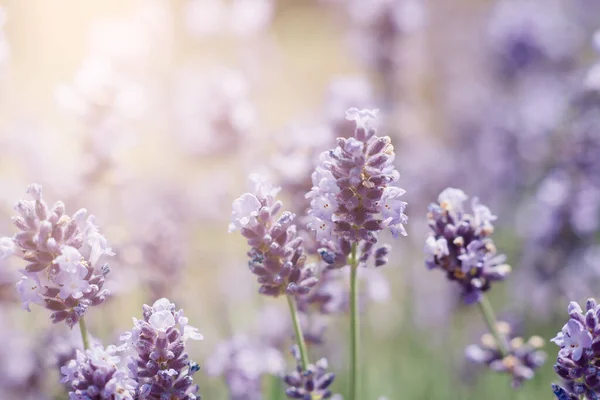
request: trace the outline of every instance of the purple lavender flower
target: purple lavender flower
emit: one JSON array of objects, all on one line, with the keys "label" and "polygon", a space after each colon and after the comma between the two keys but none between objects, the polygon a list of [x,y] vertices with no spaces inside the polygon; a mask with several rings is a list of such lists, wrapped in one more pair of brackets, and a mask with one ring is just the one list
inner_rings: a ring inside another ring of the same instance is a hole
[{"label": "purple lavender flower", "polygon": [[31,303],[41,305],[52,311],[51,318],[54,324],[64,320],[72,328],[85,313],[88,307],[98,305],[104,302],[109,293],[103,287],[105,277],[109,270],[107,265],[101,265],[100,260],[104,255],[114,255],[105,238],[100,234],[93,215],[87,215],[86,209],[80,209],[71,217],[66,214],[64,204],[58,200],[50,209],[42,197],[42,189],[40,185],[32,184],[27,188],[27,192],[34,200],[20,200],[15,207],[19,215],[12,218],[14,223],[20,231],[12,239],[6,238],[0,239],[0,251],[3,258],[13,254],[28,262],[16,287],[24,307],[29,311]]},{"label": "purple lavender flower", "polygon": [[482,293],[490,289],[492,282],[503,280],[510,271],[510,266],[504,263],[507,258],[503,255],[497,255],[495,246],[490,236],[494,232],[492,223],[496,218],[487,207],[480,204],[477,198],[472,199],[472,214],[466,213],[462,204],[469,198],[461,189],[447,188],[438,196],[438,203],[429,205],[428,224],[432,231],[426,242],[425,249],[426,257],[426,266],[430,269],[439,268],[445,271],[449,280],[457,281],[463,288],[464,299],[467,304],[478,302]]},{"label": "purple lavender flower", "polygon": [[586,312],[574,301],[570,302],[568,309],[569,319],[562,329],[551,341],[557,344],[560,348],[554,370],[564,381],[562,388],[557,385],[553,385],[553,390],[558,399],[579,399],[583,395],[590,399],[596,399],[600,394],[599,360],[600,356],[600,325],[599,321],[600,307],[592,297],[586,301]]},{"label": "purple lavender flower", "polygon": [[297,347],[293,345],[292,353],[297,361],[297,367],[295,371],[284,376],[284,382],[289,386],[286,392],[287,397],[291,399],[327,399],[331,398],[333,394],[329,388],[335,379],[335,374],[327,372],[328,366],[327,360],[323,358],[318,361],[314,364],[309,364],[305,370],[302,368],[299,351]]},{"label": "purple lavender flower", "polygon": [[121,358],[117,354],[117,348],[113,346],[104,347],[99,344],[83,352],[78,350],[76,358],[71,360],[61,368],[62,377],[61,382],[70,386],[69,400],[104,400],[108,399],[115,400],[133,400],[138,398],[137,393],[138,383],[132,378],[131,373],[126,366],[121,365]]},{"label": "purple lavender flower", "polygon": [[313,276],[313,270],[305,266],[306,257],[303,253],[302,240],[297,234],[297,229],[294,223],[295,214],[285,210],[277,217],[282,206],[282,202],[274,200],[280,188],[275,188],[263,178],[257,175],[252,175],[250,179],[254,185],[253,192],[244,194],[233,202],[233,208],[229,232],[240,230],[241,234],[247,239],[251,248],[248,254],[250,258],[249,265],[250,270],[258,277],[258,282],[261,286],[259,291],[263,294],[276,297],[284,293],[293,295],[300,294],[306,294],[319,280]]},{"label": "purple lavender flower", "polygon": [[377,233],[387,227],[395,237],[406,234],[403,224],[407,223],[407,216],[403,213],[407,204],[400,199],[405,190],[390,185],[399,179],[399,175],[393,165],[395,155],[389,137],[378,137],[375,130],[370,125],[370,121],[377,116],[377,110],[360,110],[353,108],[346,111],[346,118],[356,122],[354,137],[347,138],[338,138],[338,146],[334,150],[322,153],[321,162],[312,175],[313,189],[305,196],[311,199],[309,214],[312,218],[308,226],[316,232],[317,240],[332,247],[321,253],[323,260],[329,264],[336,264],[339,260],[344,263],[353,243],[364,242],[366,246],[371,246],[377,242]]},{"label": "purple lavender flower", "polygon": [[229,390],[230,400],[259,400],[263,399],[261,380],[263,376],[268,374],[276,375],[282,372],[285,364],[282,355],[277,349],[252,340],[248,337],[243,335],[236,336],[218,345],[212,354],[206,361],[206,373],[211,376],[223,376]]},{"label": "purple lavender flower", "polygon": [[507,354],[503,355],[501,350],[499,349],[493,336],[489,333],[484,334],[481,338],[481,344],[468,346],[465,351],[466,357],[471,361],[480,364],[486,365],[493,371],[508,373],[512,375],[512,386],[517,389],[524,380],[532,379],[536,369],[545,363],[546,353],[539,349],[544,345],[544,340],[538,336],[532,336],[526,343],[521,337],[513,336],[510,325],[504,322],[496,322],[497,330],[501,336],[501,340],[506,344]]},{"label": "purple lavender flower", "polygon": [[185,348],[186,339],[202,340],[202,336],[197,329],[188,325],[188,320],[184,315],[182,310],[176,311],[175,305],[165,298],[156,301],[151,307],[147,305],[143,305],[143,320],[134,319],[134,327],[132,331],[123,334],[121,338],[125,343],[119,348],[122,350],[131,349],[135,351],[134,362],[129,365],[133,375],[139,384],[139,392],[140,398],[152,400],[168,399],[173,400],[195,400],[200,397],[196,395],[199,387],[193,383],[193,374],[199,369],[198,365],[190,360]]}]

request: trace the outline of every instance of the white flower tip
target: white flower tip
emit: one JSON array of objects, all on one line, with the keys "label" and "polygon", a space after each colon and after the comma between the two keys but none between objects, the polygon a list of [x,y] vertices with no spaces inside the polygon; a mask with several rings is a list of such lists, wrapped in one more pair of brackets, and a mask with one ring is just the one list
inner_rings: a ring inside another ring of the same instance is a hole
[{"label": "white flower tip", "polygon": [[356,122],[357,126],[364,128],[369,121],[373,119],[377,118],[379,111],[378,109],[363,109],[359,110],[357,107],[352,107],[345,112],[345,116],[346,120],[352,121]]},{"label": "white flower tip", "polygon": [[152,306],[152,310],[155,312],[166,311],[164,310],[169,310],[172,304],[170,300],[166,298],[162,298],[155,301]]},{"label": "white flower tip", "polygon": [[153,313],[150,317],[148,321],[152,327],[161,332],[167,332],[165,331],[175,325],[175,320],[171,312],[164,310],[166,311],[161,311]]},{"label": "white flower tip", "polygon": [[31,183],[27,188],[26,190],[26,194],[30,195],[32,197],[36,200],[40,201],[42,197],[42,186],[39,184],[35,183]]},{"label": "white flower tip", "polygon": [[187,339],[198,340],[202,340],[204,339],[203,335],[199,332],[197,328],[186,325],[184,328],[184,340]]}]

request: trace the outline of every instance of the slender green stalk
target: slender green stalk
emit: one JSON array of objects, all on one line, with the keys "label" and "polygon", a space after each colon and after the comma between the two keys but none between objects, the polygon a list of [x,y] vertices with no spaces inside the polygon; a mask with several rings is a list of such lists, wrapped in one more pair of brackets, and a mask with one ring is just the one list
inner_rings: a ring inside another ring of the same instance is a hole
[{"label": "slender green stalk", "polygon": [[482,297],[478,304],[479,308],[486,323],[490,332],[494,338],[497,346],[503,356],[508,355],[508,350],[505,342],[502,337],[498,331],[496,324],[496,318],[492,307],[487,298],[482,293]]},{"label": "slender green stalk", "polygon": [[89,347],[88,333],[85,321],[83,315],[79,320],[79,325],[81,333],[83,344],[84,350],[87,350]]},{"label": "slender green stalk", "polygon": [[285,391],[282,386],[282,382],[279,376],[273,375],[268,375],[268,394],[269,392],[268,400],[281,400],[281,394]]},{"label": "slender green stalk", "polygon": [[308,360],[308,356],[306,346],[301,328],[297,310],[295,300],[293,296],[287,295],[288,304],[290,309],[291,316],[297,343],[300,353],[302,366],[303,370],[306,370],[309,363]]},{"label": "slender green stalk", "polygon": [[350,377],[349,400],[355,400],[358,398],[359,382],[358,374],[359,354],[359,339],[358,290],[357,269],[358,271],[357,248],[356,242],[352,246],[351,253],[348,262],[351,268],[350,289]]}]

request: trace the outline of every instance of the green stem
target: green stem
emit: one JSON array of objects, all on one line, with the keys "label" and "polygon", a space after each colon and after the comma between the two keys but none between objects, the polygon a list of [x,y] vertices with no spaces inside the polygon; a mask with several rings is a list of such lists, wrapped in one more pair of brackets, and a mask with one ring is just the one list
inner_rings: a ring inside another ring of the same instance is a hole
[{"label": "green stem", "polygon": [[305,372],[309,363],[308,358],[306,346],[301,328],[297,310],[295,300],[291,295],[287,295],[288,304],[290,309],[291,316],[297,343],[300,352],[302,368]]},{"label": "green stem", "polygon": [[357,253],[357,246],[355,242],[352,246],[351,253],[348,262],[351,268],[350,287],[350,377],[349,400],[356,400],[358,397],[358,390],[359,386],[358,381],[358,374],[359,342],[358,338],[359,334],[358,295],[358,288],[357,272],[358,268]]},{"label": "green stem", "polygon": [[282,387],[281,380],[278,376],[272,375],[268,375],[269,397],[270,400],[279,400],[281,397],[281,393],[284,391]]},{"label": "green stem", "polygon": [[497,346],[503,356],[504,357],[508,355],[508,350],[505,342],[499,332],[496,325],[496,318],[492,307],[487,298],[482,294],[481,300],[477,303],[484,319],[490,332],[494,338]]},{"label": "green stem", "polygon": [[89,348],[89,346],[88,333],[85,321],[83,315],[79,320],[79,325],[81,333],[83,344],[84,350],[90,349]]}]

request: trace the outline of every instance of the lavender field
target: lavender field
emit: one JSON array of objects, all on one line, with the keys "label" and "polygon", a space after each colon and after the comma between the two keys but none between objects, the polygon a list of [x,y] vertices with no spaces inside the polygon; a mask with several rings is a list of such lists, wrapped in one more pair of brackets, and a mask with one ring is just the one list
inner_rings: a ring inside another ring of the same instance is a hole
[{"label": "lavender field", "polygon": [[0,400],[413,400],[600,399],[600,303],[600,226],[600,1],[583,0],[0,0]]}]

